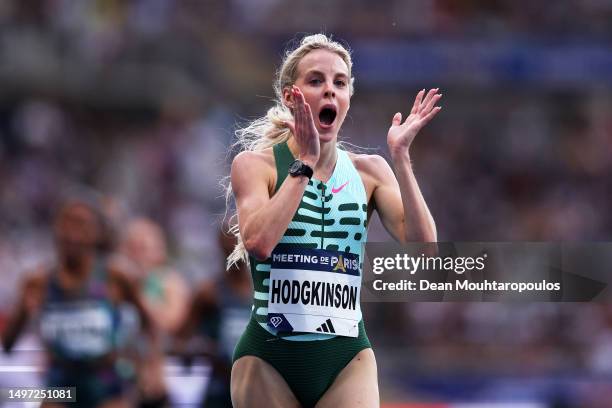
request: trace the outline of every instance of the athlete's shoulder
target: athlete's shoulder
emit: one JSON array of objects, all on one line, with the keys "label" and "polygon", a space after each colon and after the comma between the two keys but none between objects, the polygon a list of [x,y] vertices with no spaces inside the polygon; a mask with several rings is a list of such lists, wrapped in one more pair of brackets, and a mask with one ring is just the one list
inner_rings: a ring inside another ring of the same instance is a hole
[{"label": "athlete's shoulder", "polygon": [[268,148],[261,151],[245,151],[241,152],[232,160],[231,173],[232,186],[235,192],[243,186],[251,185],[254,179],[259,181],[264,180],[268,186],[268,190],[272,191],[275,181],[276,176],[274,155],[272,148]]},{"label": "athlete's shoulder", "polygon": [[272,148],[268,148],[260,151],[242,151],[233,159],[232,164],[232,169],[237,168],[241,168],[244,166],[274,166],[274,156]]},{"label": "athlete's shoulder", "polygon": [[363,167],[368,168],[382,165],[387,163],[385,159],[381,155],[375,154],[363,154],[350,152],[346,152],[355,165],[359,165]]},{"label": "athlete's shoulder", "polygon": [[348,155],[358,172],[364,175],[377,179],[385,177],[391,170],[389,164],[382,156],[375,154],[358,154],[349,152]]},{"label": "athlete's shoulder", "polygon": [[25,273],[21,283],[21,296],[24,298],[43,298],[44,294],[48,287],[51,273],[49,269],[42,267],[38,267]]},{"label": "athlete's shoulder", "polygon": [[268,148],[261,151],[242,151],[233,159],[231,169],[232,177],[238,176],[243,174],[247,174],[250,176],[257,176],[265,174],[269,174],[275,169],[275,161],[272,148]]},{"label": "athlete's shoulder", "polygon": [[42,287],[46,285],[49,279],[51,274],[51,270],[43,266],[39,266],[31,270],[26,273],[23,279],[23,285],[30,287]]}]

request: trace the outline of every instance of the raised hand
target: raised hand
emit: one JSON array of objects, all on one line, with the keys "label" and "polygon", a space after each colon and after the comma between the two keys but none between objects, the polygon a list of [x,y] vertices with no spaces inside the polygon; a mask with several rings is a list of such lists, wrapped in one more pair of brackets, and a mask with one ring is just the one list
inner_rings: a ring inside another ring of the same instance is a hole
[{"label": "raised hand", "polygon": [[435,105],[443,95],[437,93],[440,88],[430,89],[425,97],[425,88],[417,94],[410,114],[402,124],[402,114],[399,112],[394,115],[391,126],[388,131],[387,142],[392,156],[398,154],[407,153],[412,142],[418,133],[442,108]]},{"label": "raised hand", "polygon": [[289,127],[296,141],[299,148],[299,159],[303,161],[314,168],[319,159],[320,151],[319,134],[314,122],[311,109],[298,87],[292,86],[291,91],[294,103],[293,112],[294,122],[287,121],[286,123]]}]

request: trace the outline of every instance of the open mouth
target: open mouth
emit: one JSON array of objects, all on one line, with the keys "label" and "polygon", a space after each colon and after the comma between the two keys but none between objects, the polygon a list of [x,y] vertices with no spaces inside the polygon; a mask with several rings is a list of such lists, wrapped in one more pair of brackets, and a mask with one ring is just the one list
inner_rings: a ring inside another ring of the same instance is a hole
[{"label": "open mouth", "polygon": [[331,105],[325,105],[321,110],[319,114],[319,121],[321,125],[326,126],[331,126],[333,123],[335,119],[337,114],[335,106]]}]

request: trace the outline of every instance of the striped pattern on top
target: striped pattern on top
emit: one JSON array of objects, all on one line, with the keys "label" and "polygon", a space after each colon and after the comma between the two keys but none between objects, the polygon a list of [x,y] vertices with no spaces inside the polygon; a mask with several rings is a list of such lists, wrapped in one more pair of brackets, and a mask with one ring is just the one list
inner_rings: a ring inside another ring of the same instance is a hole
[{"label": "striped pattern on top", "polygon": [[[298,209],[278,245],[342,251],[358,254],[361,263],[363,263],[363,245],[367,237],[367,199],[365,189],[360,176],[345,151],[338,148],[337,163],[330,179],[325,183],[313,178],[309,181]],[[250,261],[254,287],[254,303],[252,317],[268,332],[277,335],[275,331],[267,325],[267,321],[271,260],[258,261],[251,257]],[[287,164],[294,160],[286,144],[275,147],[275,156],[278,178],[277,188],[283,182],[288,170]],[[333,334],[320,333],[287,334],[280,337],[288,340],[303,341],[322,340],[334,338]]]}]

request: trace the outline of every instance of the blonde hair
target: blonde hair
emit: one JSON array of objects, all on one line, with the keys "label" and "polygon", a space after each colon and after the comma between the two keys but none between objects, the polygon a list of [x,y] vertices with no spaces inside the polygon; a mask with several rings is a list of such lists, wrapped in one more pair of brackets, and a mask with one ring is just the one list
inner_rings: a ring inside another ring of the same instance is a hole
[{"label": "blonde hair", "polygon": [[[293,116],[289,108],[283,104],[283,90],[293,85],[297,80],[299,62],[309,53],[314,50],[321,49],[330,51],[340,56],[348,68],[349,90],[351,97],[354,92],[354,79],[352,75],[352,61],[349,49],[325,34],[312,34],[304,37],[296,48],[286,51],[279,70],[276,75],[273,87],[275,94],[274,106],[270,108],[265,116],[252,121],[245,126],[235,131],[237,141],[233,144],[233,148],[242,151],[260,151],[286,141],[292,136],[286,121],[292,120]],[[248,264],[248,256],[239,232],[236,211],[230,218],[230,233],[237,237],[237,245],[227,259],[227,269],[242,259]],[[232,194],[231,185],[228,181],[226,189],[226,201],[228,205]]]}]

